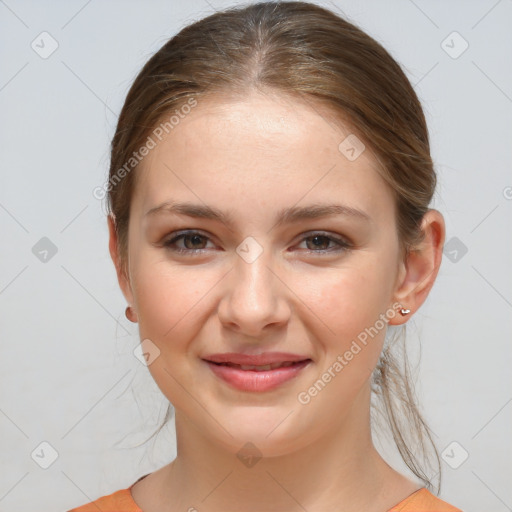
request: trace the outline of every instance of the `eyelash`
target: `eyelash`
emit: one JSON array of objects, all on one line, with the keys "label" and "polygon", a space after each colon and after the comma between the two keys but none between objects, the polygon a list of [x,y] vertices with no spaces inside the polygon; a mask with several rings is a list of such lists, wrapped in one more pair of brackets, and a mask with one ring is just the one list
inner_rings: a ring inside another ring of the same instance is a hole
[{"label": "eyelash", "polygon": [[[163,243],[164,247],[176,253],[182,254],[186,254],[191,256],[200,255],[209,249],[187,249],[172,247],[177,241],[186,237],[199,236],[204,239],[210,240],[210,238],[200,232],[191,230],[191,231],[178,232],[177,235]],[[315,250],[306,250],[307,253],[324,255],[334,253],[350,250],[353,246],[349,242],[341,238],[321,232],[313,232],[307,236],[302,238],[301,242],[319,237],[334,242],[339,245],[339,248],[335,250],[326,249],[317,251]]]}]

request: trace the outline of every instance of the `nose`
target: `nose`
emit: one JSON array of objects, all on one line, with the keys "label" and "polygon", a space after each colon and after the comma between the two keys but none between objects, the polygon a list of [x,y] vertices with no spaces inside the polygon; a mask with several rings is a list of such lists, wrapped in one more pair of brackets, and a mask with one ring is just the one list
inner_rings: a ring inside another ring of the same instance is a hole
[{"label": "nose", "polygon": [[267,251],[263,251],[255,261],[248,262],[237,255],[235,258],[234,267],[224,282],[223,294],[218,309],[218,315],[223,326],[235,331],[239,334],[262,339],[262,335],[268,335],[269,330],[276,329],[286,325],[289,320],[291,310],[287,298],[289,292],[287,287],[275,270]]}]

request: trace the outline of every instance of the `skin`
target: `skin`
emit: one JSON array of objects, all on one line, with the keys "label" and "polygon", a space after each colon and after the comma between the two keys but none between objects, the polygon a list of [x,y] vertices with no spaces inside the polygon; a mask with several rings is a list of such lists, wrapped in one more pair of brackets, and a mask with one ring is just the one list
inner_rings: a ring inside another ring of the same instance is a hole
[{"label": "skin", "polygon": [[[370,377],[382,351],[385,327],[307,404],[298,403],[298,394],[309,389],[363,331],[398,302],[412,311],[407,317],[396,313],[388,322],[394,326],[406,322],[427,298],[440,266],[445,233],[443,217],[437,210],[429,210],[422,222],[425,240],[404,262],[398,241],[393,194],[380,176],[369,146],[355,161],[349,161],[337,147],[352,130],[332,124],[327,111],[311,103],[276,94],[253,92],[242,99],[220,95],[199,99],[198,104],[142,162],[132,200],[128,250],[128,272],[123,272],[113,220],[109,217],[110,251],[124,296],[135,312],[141,340],[149,339],[161,352],[148,368],[162,392],[176,409],[177,459],[134,485],[132,498],[146,512],[191,510],[259,512],[263,511],[386,511],[422,486],[389,467],[372,444],[370,424]],[[201,358],[213,353],[246,351],[255,354],[272,350],[301,354],[313,361],[298,376],[274,390],[259,393],[236,390],[217,378]],[[370,220],[340,215],[276,225],[275,216],[282,208],[316,203],[337,203],[365,211]],[[168,214],[144,215],[150,209],[168,200],[205,204],[233,214],[235,225],[229,228],[215,220]],[[207,238],[177,240],[174,246],[190,252],[181,255],[162,244],[183,229],[198,230]],[[249,264],[235,250],[249,236],[261,245],[262,253]],[[263,456],[253,467],[246,467],[236,455],[249,440]],[[317,230],[321,236],[340,236],[352,244],[348,250],[325,238],[314,239]]]}]

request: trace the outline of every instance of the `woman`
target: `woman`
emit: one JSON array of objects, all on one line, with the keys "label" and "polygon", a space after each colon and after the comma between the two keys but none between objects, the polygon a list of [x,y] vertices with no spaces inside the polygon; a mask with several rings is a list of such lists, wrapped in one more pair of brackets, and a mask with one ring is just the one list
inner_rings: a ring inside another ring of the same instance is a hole
[{"label": "woman", "polygon": [[[170,40],[146,63],[127,95],[112,144],[110,175],[108,184],[110,251],[128,307],[126,317],[139,324],[142,354],[157,385],[175,409],[177,456],[172,462],[122,490],[77,508],[73,512],[104,511],[329,511],[360,512],[460,510],[436,497],[419,453],[427,454],[430,442],[440,472],[439,460],[427,427],[418,410],[406,374],[401,374],[386,336],[387,327],[402,325],[423,305],[440,267],[445,230],[442,214],[428,207],[436,185],[425,120],[418,98],[398,64],[374,39],[328,10],[305,2],[269,2],[229,9],[191,24]],[[400,453],[419,482],[406,477],[388,465],[372,444],[372,397],[380,397]]]}]

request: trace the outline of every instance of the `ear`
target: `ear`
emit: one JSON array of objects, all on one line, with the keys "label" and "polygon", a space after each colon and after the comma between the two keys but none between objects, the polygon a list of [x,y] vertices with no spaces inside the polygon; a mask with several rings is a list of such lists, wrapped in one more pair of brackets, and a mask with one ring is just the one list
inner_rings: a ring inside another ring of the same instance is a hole
[{"label": "ear", "polygon": [[443,216],[438,210],[430,209],[425,214],[422,220],[421,229],[424,234],[424,240],[415,248],[411,250],[405,261],[400,264],[394,298],[402,307],[411,311],[409,315],[403,316],[397,311],[396,315],[388,321],[390,325],[397,325],[405,323],[415,311],[417,311],[426,299],[436,279],[442,260],[442,253],[445,236],[445,225]]},{"label": "ear", "polygon": [[108,217],[109,241],[109,251],[115,267],[119,284],[122,292],[129,306],[133,304],[133,296],[130,281],[127,275],[127,270],[122,267],[118,244],[118,239],[115,222],[113,215],[109,214]]}]

